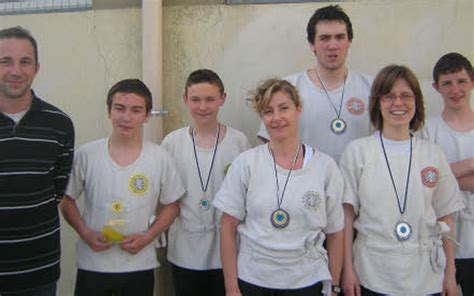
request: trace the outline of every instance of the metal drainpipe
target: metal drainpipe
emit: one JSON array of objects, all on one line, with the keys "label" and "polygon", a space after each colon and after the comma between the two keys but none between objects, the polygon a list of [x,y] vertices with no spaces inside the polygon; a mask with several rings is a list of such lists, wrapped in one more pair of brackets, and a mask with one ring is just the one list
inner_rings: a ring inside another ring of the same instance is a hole
[{"label": "metal drainpipe", "polygon": [[162,109],[163,103],[162,94],[163,96],[162,81],[162,0],[142,0],[142,61],[143,81],[149,88],[153,95],[153,100],[154,109],[152,112],[152,117],[145,127],[144,133],[145,139],[155,142],[161,142],[163,134],[162,126],[163,116],[167,115],[167,111]]}]

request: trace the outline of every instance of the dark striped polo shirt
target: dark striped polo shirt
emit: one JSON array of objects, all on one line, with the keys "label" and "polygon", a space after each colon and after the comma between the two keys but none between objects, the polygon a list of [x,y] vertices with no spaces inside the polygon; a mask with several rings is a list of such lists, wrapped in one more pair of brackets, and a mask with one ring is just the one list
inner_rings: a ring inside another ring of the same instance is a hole
[{"label": "dark striped polo shirt", "polygon": [[33,101],[30,108],[18,124],[0,112],[0,292],[30,289],[58,281],[60,271],[60,230],[58,210],[57,206],[66,188],[73,160],[74,146],[74,128],[71,120],[64,112],[36,97],[33,92]]}]

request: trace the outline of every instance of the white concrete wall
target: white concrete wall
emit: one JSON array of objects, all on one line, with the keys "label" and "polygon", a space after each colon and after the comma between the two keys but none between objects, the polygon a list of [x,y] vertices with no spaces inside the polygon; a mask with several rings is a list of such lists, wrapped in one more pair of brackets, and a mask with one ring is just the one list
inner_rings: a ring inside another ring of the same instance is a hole
[{"label": "white concrete wall", "polygon": [[[203,67],[214,69],[221,75],[227,88],[228,99],[221,113],[221,120],[241,130],[256,144],[254,136],[259,124],[258,118],[245,102],[248,92],[260,80],[273,76],[281,76],[313,66],[315,60],[308,48],[305,35],[305,25],[313,11],[328,3],[306,3],[304,4],[248,5],[229,6],[221,5],[187,6],[181,5],[165,6],[163,10],[164,24],[164,76],[164,104],[171,114],[165,121],[165,133],[187,123],[189,118],[181,99],[184,82],[190,71]],[[111,131],[105,111],[105,95],[110,86],[121,78],[141,77],[141,21],[140,8],[57,14],[44,14],[0,17],[0,28],[19,25],[29,28],[39,42],[41,70],[34,85],[37,94],[68,112],[75,122],[78,144],[105,136]],[[436,0],[414,1],[381,0],[347,2],[339,3],[352,18],[355,34],[348,62],[350,68],[374,75],[382,66],[391,63],[402,63],[411,67],[421,79],[427,100],[427,109],[430,114],[439,113],[442,105],[439,97],[430,87],[432,66],[441,55],[450,51],[460,51],[474,62],[474,5],[472,0]],[[72,295],[75,272],[73,241],[77,238],[68,226],[63,226],[62,239],[63,249],[62,272],[58,295]]]}]

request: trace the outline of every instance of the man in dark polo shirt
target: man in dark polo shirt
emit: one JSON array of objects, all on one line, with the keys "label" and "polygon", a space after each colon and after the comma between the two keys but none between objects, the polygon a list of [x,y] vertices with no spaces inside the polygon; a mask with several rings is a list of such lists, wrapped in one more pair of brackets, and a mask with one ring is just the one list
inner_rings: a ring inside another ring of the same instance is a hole
[{"label": "man in dark polo shirt", "polygon": [[74,129],[71,119],[59,109],[38,98],[31,89],[31,85],[39,69],[37,43],[29,32],[20,27],[0,30],[0,292],[1,296],[37,296],[56,295],[56,283],[60,274],[60,231],[57,205],[64,193],[71,169],[74,147]]}]

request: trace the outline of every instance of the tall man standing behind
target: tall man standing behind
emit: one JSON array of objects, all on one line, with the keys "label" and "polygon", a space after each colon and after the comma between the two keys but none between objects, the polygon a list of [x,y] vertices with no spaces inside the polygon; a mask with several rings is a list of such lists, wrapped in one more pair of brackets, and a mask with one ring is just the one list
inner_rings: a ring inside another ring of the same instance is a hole
[{"label": "tall man standing behind", "polygon": [[[303,110],[300,118],[299,131],[301,141],[329,155],[338,161],[347,143],[354,139],[368,135],[370,125],[367,110],[369,93],[372,79],[366,75],[362,75],[347,69],[345,63],[353,37],[352,24],[346,13],[336,4],[317,9],[307,24],[307,39],[313,52],[316,56],[317,64],[309,70],[291,75],[285,78],[297,88],[302,99]],[[267,140],[269,135],[262,124],[258,136]]]},{"label": "tall man standing behind", "polygon": [[57,206],[64,193],[68,180],[73,159],[74,131],[71,119],[59,109],[38,98],[31,89],[31,85],[39,69],[37,43],[29,32],[20,27],[0,30],[0,292],[2,296],[10,295],[56,295],[56,283],[60,274],[60,237],[59,218]]}]

